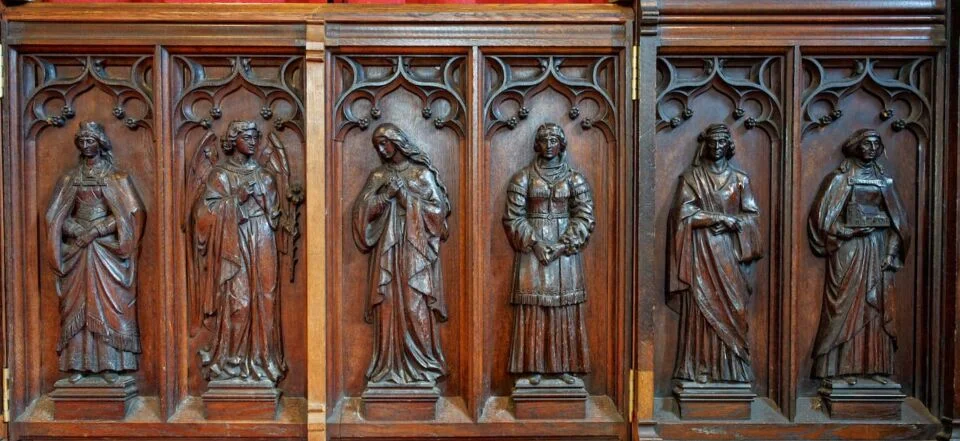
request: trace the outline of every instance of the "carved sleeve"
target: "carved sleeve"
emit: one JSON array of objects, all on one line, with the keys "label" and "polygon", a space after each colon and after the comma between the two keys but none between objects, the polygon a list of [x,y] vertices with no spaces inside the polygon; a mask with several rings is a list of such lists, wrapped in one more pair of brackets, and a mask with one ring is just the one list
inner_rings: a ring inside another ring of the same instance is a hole
[{"label": "carved sleeve", "polygon": [[376,246],[386,226],[388,216],[385,215],[392,203],[392,199],[383,192],[388,180],[381,171],[374,171],[370,175],[355,203],[353,215],[354,221],[354,240],[361,252],[369,252]]},{"label": "carved sleeve", "polygon": [[534,230],[527,219],[527,194],[529,182],[527,170],[523,169],[513,177],[508,185],[505,212],[503,219],[503,224],[509,240],[512,246],[516,251],[525,253],[530,252],[532,247],[536,242]]},{"label": "carved sleeve", "polygon": [[574,173],[570,179],[571,195],[569,201],[570,220],[561,237],[561,242],[566,245],[565,253],[570,254],[576,254],[587,242],[595,227],[594,202],[591,189],[585,178],[580,173]]},{"label": "carved sleeve", "polygon": [[737,234],[737,245],[738,260],[741,262],[749,262],[758,259],[762,256],[762,246],[759,228],[759,207],[753,194],[749,179],[745,174],[741,174],[739,182],[740,202],[740,211],[737,217],[740,222],[741,229]]}]

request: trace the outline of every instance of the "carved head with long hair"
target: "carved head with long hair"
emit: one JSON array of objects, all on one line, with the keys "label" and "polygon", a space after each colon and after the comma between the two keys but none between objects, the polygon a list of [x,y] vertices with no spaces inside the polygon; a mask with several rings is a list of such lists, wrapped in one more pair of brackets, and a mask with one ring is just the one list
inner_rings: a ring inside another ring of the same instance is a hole
[{"label": "carved head with long hair", "polygon": [[735,144],[732,138],[729,128],[724,124],[710,124],[697,138],[698,146],[697,152],[693,160],[693,166],[699,166],[701,159],[714,160],[723,158],[728,160],[734,156],[735,152]]},{"label": "carved head with long hair", "polygon": [[112,145],[102,125],[93,121],[80,122],[74,141],[77,148],[81,151],[81,155],[87,156],[85,151],[88,141],[90,140],[95,141],[99,156],[111,164],[113,163],[112,150]]},{"label": "carved head with long hair", "polygon": [[442,192],[443,200],[446,210],[446,215],[449,216],[451,212],[451,208],[448,191],[441,179],[437,170],[430,159],[419,147],[409,140],[407,136],[400,128],[393,124],[389,123],[385,123],[378,126],[373,132],[372,139],[375,148],[377,148],[382,160],[386,162],[387,160],[379,150],[378,144],[379,140],[384,139],[392,143],[398,152],[409,161],[426,167],[433,175],[435,181]]}]

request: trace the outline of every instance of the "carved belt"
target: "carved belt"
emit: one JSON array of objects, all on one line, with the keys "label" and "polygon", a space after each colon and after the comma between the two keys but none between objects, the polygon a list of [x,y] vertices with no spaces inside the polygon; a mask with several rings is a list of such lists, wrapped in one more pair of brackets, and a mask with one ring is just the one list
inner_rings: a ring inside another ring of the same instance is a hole
[{"label": "carved belt", "polygon": [[81,205],[77,207],[75,217],[82,219],[91,221],[105,217],[107,214],[107,208],[103,205]]},{"label": "carved belt", "polygon": [[560,213],[528,213],[527,217],[531,219],[569,219],[569,212],[562,212]]}]

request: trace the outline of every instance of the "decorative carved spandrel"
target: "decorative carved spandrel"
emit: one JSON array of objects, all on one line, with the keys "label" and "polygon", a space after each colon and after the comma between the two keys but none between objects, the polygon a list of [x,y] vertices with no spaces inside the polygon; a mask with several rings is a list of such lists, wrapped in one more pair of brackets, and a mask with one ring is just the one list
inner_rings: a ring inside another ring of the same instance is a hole
[{"label": "decorative carved spandrel", "polygon": [[[657,103],[656,110],[658,131],[668,128],[676,129],[696,115],[697,110],[704,112],[712,109],[695,109],[694,100],[704,93],[715,91],[726,97],[732,104],[733,109],[727,116],[731,126],[742,124],[747,130],[761,128],[768,132],[771,138],[777,140],[781,138],[783,113],[779,91],[780,57],[752,58],[729,58],[711,57],[707,58],[659,57],[657,61]],[[691,77],[689,70],[695,66],[701,71]]]},{"label": "decorative carved spandrel", "polygon": [[529,100],[546,89],[552,89],[564,95],[568,103],[567,116],[572,121],[578,121],[582,129],[587,130],[595,127],[601,129],[609,139],[615,138],[615,129],[617,125],[617,113],[612,91],[615,87],[611,83],[611,71],[616,68],[615,57],[569,57],[553,56],[533,58],[527,57],[492,56],[485,58],[492,69],[492,85],[484,97],[485,131],[489,134],[504,126],[513,131],[522,121],[529,119],[532,112],[542,112],[547,109],[534,109]]},{"label": "decorative carved spandrel", "polygon": [[894,181],[876,160],[883,155],[884,147],[878,131],[862,128],[850,136],[841,146],[845,159],[838,168],[824,179],[811,207],[808,224],[809,245],[817,256],[825,257],[824,298],[814,350],[813,377],[824,379],[821,394],[831,415],[836,418],[899,418],[900,406],[904,396],[889,377],[894,373],[894,354],[897,348],[894,296],[890,279],[903,265],[910,245],[911,227]]},{"label": "decorative carved spandrel", "polygon": [[452,128],[460,137],[465,136],[465,118],[466,104],[463,98],[463,67],[465,60],[463,56],[446,57],[397,55],[393,56],[336,56],[336,66],[345,85],[333,106],[335,117],[334,131],[336,139],[341,139],[349,129],[356,127],[364,131],[378,121],[394,121],[402,116],[385,114],[384,99],[398,89],[403,89],[417,96],[420,104],[419,113],[422,118],[431,122],[435,129]]},{"label": "decorative carved spandrel", "polygon": [[22,126],[27,139],[35,138],[46,127],[62,128],[77,115],[77,101],[80,96],[95,88],[111,96],[113,101],[111,111],[113,116],[131,130],[142,128],[152,130],[152,56],[138,56],[128,60],[115,59],[128,57],[106,57],[90,56],[73,58],[71,62],[66,62],[64,57],[46,57],[39,55],[25,56],[24,64],[27,68],[24,73],[35,86],[25,97],[27,111]]},{"label": "decorative carved spandrel", "polygon": [[[433,419],[439,392],[435,383],[449,372],[441,346],[438,322],[447,321],[447,308],[442,280],[440,247],[449,235],[447,219],[451,213],[451,205],[446,187],[429,157],[397,126],[387,123],[377,127],[372,134],[372,143],[383,163],[371,172],[353,207],[353,228],[355,245],[363,252],[370,254],[369,284],[366,299],[365,320],[375,326],[372,358],[366,373],[367,387],[363,395],[364,413],[368,419]],[[406,402],[406,410],[390,412],[390,403]]]},{"label": "decorative carved spandrel", "polygon": [[931,59],[924,57],[905,59],[867,58],[859,59],[848,59],[803,57],[803,65],[809,79],[803,92],[801,110],[803,120],[802,135],[806,136],[808,132],[834,124],[844,116],[843,102],[851,96],[861,91],[880,101],[879,110],[876,115],[878,123],[890,124],[893,131],[898,132],[907,129],[914,131],[923,143],[930,138],[930,119],[932,115],[932,107],[923,70],[929,68]]},{"label": "decorative carved spandrel", "polygon": [[517,418],[584,418],[587,393],[579,376],[590,372],[590,358],[587,334],[585,303],[587,299],[586,277],[580,251],[587,243],[596,224],[593,195],[585,176],[570,167],[566,159],[567,139],[562,129],[556,124],[546,123],[538,128],[534,145],[537,155],[533,162],[516,173],[510,180],[503,225],[510,243],[516,252],[510,301],[515,311],[509,366],[509,373],[526,376],[517,380],[513,394]]},{"label": "decorative carved spandrel", "polygon": [[173,120],[174,138],[183,152],[183,187],[179,201],[181,224],[187,249],[183,271],[188,289],[186,326],[190,334],[191,364],[190,393],[203,395],[207,419],[274,419],[280,388],[301,390],[302,378],[286,378],[288,364],[302,364],[301,339],[283,339],[303,328],[298,303],[302,281],[297,279],[301,214],[304,197],[302,184],[303,126],[304,112],[301,87],[303,58],[295,56],[177,56],[172,56],[175,90],[179,90]]},{"label": "decorative carved spandrel", "polygon": [[[146,220],[145,208],[131,178],[114,164],[112,144],[99,122],[82,122],[73,141],[80,154],[79,164],[58,180],[45,217],[51,266],[57,276],[57,292],[60,302],[60,337],[57,346],[60,370],[70,376],[57,382],[53,394],[57,418],[122,419],[137,389],[133,378],[122,374],[137,370],[141,350],[137,312],[137,274],[140,243]],[[115,389],[115,393],[105,393],[102,400],[87,402],[99,393]]]},{"label": "decorative carved spandrel", "polygon": [[[674,391],[680,405],[681,418],[749,418],[749,409],[754,396],[747,386],[734,390],[727,383],[750,385],[754,378],[751,362],[748,333],[750,327],[747,306],[752,290],[749,266],[762,256],[762,243],[759,232],[759,209],[747,175],[730,164],[735,148],[728,126],[713,123],[697,139],[698,147],[693,163],[681,176],[671,214],[669,233],[672,239],[668,251],[668,305],[680,315],[680,333],[673,377],[677,384]],[[702,411],[703,405],[712,406],[717,404],[729,407],[727,415]],[[715,394],[717,403],[705,403],[704,397]]]}]

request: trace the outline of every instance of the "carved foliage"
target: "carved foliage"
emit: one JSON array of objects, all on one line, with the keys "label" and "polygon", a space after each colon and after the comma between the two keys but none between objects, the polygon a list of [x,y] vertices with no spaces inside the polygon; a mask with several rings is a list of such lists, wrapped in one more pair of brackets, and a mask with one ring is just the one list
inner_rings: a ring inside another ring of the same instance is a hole
[{"label": "carved foliage", "polygon": [[895,133],[908,128],[922,140],[929,140],[932,118],[932,109],[930,100],[928,78],[923,72],[932,65],[932,57],[921,57],[904,59],[870,58],[857,59],[821,57],[803,57],[803,68],[808,81],[802,97],[801,112],[803,120],[802,134],[827,126],[841,118],[843,114],[842,101],[847,97],[862,90],[879,100],[882,108],[878,115],[882,124],[889,124]]},{"label": "carved foliage", "polygon": [[[734,106],[730,117],[734,122],[731,126],[741,125],[749,130],[760,128],[768,132],[771,139],[780,139],[783,122],[783,111],[776,87],[776,76],[780,74],[780,57],[752,58],[729,58],[711,57],[707,58],[659,57],[657,65],[657,130],[678,127],[693,116],[697,110],[692,105],[694,98],[710,91],[716,91],[729,99]],[[687,74],[693,68],[699,68],[699,72],[691,76]]]},{"label": "carved foliage", "polygon": [[420,115],[425,119],[432,120],[436,129],[451,127],[461,137],[465,136],[465,112],[466,106],[463,96],[464,57],[407,56],[399,55],[390,57],[376,56],[337,56],[335,65],[343,79],[344,86],[334,105],[334,138],[342,140],[350,128],[357,127],[364,131],[374,122],[384,117],[384,108],[381,104],[382,99],[401,87],[417,96],[421,103]]},{"label": "carved foliage", "polygon": [[59,128],[75,117],[77,112],[75,102],[78,97],[96,87],[114,98],[113,115],[132,131],[142,126],[150,131],[152,124],[152,56],[95,56],[75,57],[28,55],[23,58],[23,74],[27,84],[32,83],[25,95],[23,132],[28,139],[33,139],[44,129],[50,127]]},{"label": "carved foliage", "polygon": [[488,91],[484,99],[485,133],[489,136],[502,127],[514,129],[533,112],[538,111],[527,104],[532,97],[547,89],[552,89],[565,96],[569,104],[567,115],[570,120],[579,120],[582,128],[588,130],[595,127],[601,130],[608,141],[614,139],[617,119],[617,108],[613,98],[617,79],[615,58],[611,56],[571,56],[567,57],[553,56],[535,58],[518,56],[491,56],[486,58],[490,74]]}]

